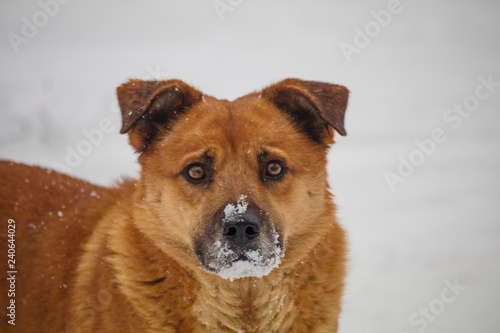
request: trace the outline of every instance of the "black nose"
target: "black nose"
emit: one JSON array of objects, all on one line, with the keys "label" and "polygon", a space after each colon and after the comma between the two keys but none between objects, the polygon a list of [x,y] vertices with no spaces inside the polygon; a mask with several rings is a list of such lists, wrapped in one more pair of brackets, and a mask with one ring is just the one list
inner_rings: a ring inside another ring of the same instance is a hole
[{"label": "black nose", "polygon": [[260,219],[254,214],[244,214],[234,219],[236,221],[227,221],[223,228],[223,233],[225,238],[229,240],[238,246],[242,246],[247,244],[253,239],[258,236],[261,230],[261,226]]}]

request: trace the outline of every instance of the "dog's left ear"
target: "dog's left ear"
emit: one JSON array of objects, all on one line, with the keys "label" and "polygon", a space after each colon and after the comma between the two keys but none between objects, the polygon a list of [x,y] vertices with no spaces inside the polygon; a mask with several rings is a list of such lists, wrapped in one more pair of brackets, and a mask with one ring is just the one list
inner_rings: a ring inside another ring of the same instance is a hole
[{"label": "dog's left ear", "polygon": [[333,142],[333,128],[341,135],[345,136],[347,134],[344,127],[344,117],[347,105],[349,93],[348,89],[340,85],[311,81],[307,81],[296,79],[286,79],[263,90],[261,94],[263,98],[271,102],[291,117],[294,123],[315,142],[326,147]]},{"label": "dog's left ear", "polygon": [[117,95],[122,115],[122,123],[121,134],[128,133],[131,144],[137,152],[141,153],[145,151],[153,141],[160,131],[168,129],[171,123],[182,113],[202,100],[202,93],[193,88],[180,80],[158,81],[131,80],[117,88]]}]

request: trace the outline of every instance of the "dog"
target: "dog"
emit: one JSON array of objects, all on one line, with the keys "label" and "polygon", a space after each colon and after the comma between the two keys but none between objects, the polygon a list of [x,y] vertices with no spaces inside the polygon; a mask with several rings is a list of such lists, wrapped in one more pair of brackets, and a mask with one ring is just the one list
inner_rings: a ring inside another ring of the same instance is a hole
[{"label": "dog", "polygon": [[314,332],[337,333],[344,283],[347,248],[344,231],[337,221],[326,174],[327,153],[334,140],[334,131],[345,136],[344,119],[349,91],[341,85],[295,79],[285,79],[262,90],[231,101],[215,99],[179,80],[153,81],[131,80],[116,89],[122,116],[121,133],[127,133],[141,165],[139,180],[126,179],[114,187],[105,188],[43,168],[5,161],[0,163],[1,270],[9,279],[1,279],[1,332]]}]

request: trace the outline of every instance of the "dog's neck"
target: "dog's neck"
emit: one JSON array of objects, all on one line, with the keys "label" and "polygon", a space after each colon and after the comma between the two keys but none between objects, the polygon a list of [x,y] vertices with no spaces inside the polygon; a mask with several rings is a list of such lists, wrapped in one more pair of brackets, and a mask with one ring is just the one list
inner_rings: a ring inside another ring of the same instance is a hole
[{"label": "dog's neck", "polygon": [[268,276],[261,278],[246,278],[233,281],[225,280],[217,276],[205,280],[205,285],[200,286],[200,293],[193,307],[196,317],[206,327],[207,331],[222,332],[226,331],[245,332],[253,332],[258,326],[259,331],[275,332],[280,330],[287,331],[296,316],[294,302],[291,296],[290,286],[278,282],[283,280],[281,276],[282,272],[273,272]]}]

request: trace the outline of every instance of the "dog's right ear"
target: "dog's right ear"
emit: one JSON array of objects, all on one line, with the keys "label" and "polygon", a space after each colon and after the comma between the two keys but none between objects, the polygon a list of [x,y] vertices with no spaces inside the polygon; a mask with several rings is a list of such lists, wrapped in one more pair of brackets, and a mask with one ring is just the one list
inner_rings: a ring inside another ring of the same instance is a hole
[{"label": "dog's right ear", "polygon": [[168,129],[172,121],[189,108],[193,106],[202,100],[203,94],[180,80],[158,81],[144,81],[133,79],[117,88],[117,95],[122,117],[122,123],[121,134],[128,133],[130,142],[136,151],[140,153],[145,151],[161,131]]}]

